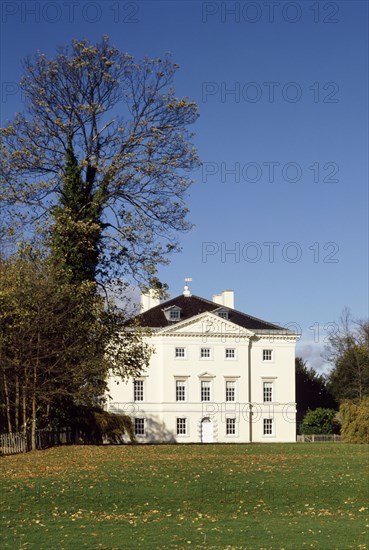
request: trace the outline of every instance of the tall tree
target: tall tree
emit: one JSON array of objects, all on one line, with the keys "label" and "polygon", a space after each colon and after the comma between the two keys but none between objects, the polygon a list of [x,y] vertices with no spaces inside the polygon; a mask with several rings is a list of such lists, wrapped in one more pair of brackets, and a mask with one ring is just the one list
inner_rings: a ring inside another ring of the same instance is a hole
[{"label": "tall tree", "polygon": [[167,254],[178,249],[177,231],[186,231],[190,226],[186,220],[187,209],[185,204],[186,192],[191,182],[188,175],[199,163],[187,128],[198,116],[196,104],[185,97],[177,98],[171,85],[178,66],[167,57],[163,59],[145,58],[139,62],[110,45],[108,37],[104,36],[95,46],[85,40],[74,40],[70,47],[60,48],[55,58],[49,59],[40,53],[24,62],[25,75],[21,83],[27,104],[25,113],[19,114],[2,131],[0,170],[1,182],[0,203],[7,206],[10,216],[16,211],[26,219],[38,217],[43,211],[53,223],[53,241],[63,262],[73,277],[81,277],[82,271],[87,278],[131,275],[141,282],[155,282],[158,264],[167,262]]}]

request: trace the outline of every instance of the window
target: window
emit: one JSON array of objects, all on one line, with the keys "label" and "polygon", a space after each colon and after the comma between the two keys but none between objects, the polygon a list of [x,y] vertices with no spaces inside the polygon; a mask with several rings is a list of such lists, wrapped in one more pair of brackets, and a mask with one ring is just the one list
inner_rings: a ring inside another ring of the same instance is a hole
[{"label": "window", "polygon": [[143,385],[144,384],[143,380],[135,380],[134,383],[134,401],[142,401],[144,400],[144,396]]},{"label": "window", "polygon": [[183,380],[177,380],[176,383],[176,401],[185,401],[186,395],[186,382]]},{"label": "window", "polygon": [[134,425],[135,435],[142,436],[146,435],[145,434],[145,419],[141,418],[135,418],[134,421]]},{"label": "window", "polygon": [[170,306],[170,307],[163,310],[165,316],[168,321],[176,321],[180,320],[181,316],[181,308],[177,306]]},{"label": "window", "polygon": [[176,347],[175,350],[175,358],[185,358],[185,348],[183,347]]},{"label": "window", "polygon": [[263,361],[272,361],[272,350],[270,349],[264,349],[263,352]]},{"label": "window", "polygon": [[273,383],[271,382],[264,382],[263,385],[263,401],[264,403],[273,401]]},{"label": "window", "polygon": [[201,381],[201,401],[210,401],[210,381]]},{"label": "window", "polygon": [[226,348],[225,351],[225,358],[228,359],[235,359],[235,349],[233,348]]},{"label": "window", "polygon": [[236,419],[234,418],[226,418],[226,435],[236,435]]},{"label": "window", "polygon": [[264,418],[263,421],[263,435],[273,435],[273,419],[269,418]]},{"label": "window", "polygon": [[187,419],[185,418],[177,418],[177,435],[186,435],[187,433]]},{"label": "window", "polygon": [[210,348],[201,348],[200,355],[200,356],[202,359],[206,358],[210,358],[211,356],[211,352]]},{"label": "window", "polygon": [[226,311],[222,310],[224,311],[219,311],[218,314],[218,316],[224,319],[228,319],[228,311]]},{"label": "window", "polygon": [[235,381],[226,381],[226,401],[229,402],[234,402],[235,400]]}]

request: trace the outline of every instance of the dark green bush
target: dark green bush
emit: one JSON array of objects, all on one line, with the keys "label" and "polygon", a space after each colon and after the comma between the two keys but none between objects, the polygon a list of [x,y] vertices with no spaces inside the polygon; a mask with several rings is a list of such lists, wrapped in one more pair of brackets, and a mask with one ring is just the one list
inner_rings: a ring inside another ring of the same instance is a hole
[{"label": "dark green bush", "polygon": [[323,408],[316,408],[318,409],[308,411],[303,420],[301,427],[301,433],[306,435],[313,434],[338,434],[340,431],[340,424],[336,417],[338,412],[333,409]]}]

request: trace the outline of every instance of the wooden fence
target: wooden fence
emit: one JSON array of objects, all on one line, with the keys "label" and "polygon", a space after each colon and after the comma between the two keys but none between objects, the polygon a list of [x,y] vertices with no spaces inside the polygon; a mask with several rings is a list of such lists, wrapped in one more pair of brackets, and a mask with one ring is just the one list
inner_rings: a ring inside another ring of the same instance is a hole
[{"label": "wooden fence", "polygon": [[313,434],[309,435],[297,435],[297,442],[339,442],[341,441],[341,437],[340,435],[332,434],[328,435],[324,434]]},{"label": "wooden fence", "polygon": [[[31,450],[31,433],[22,434],[24,433],[11,433],[9,434],[0,434],[0,455],[9,455],[27,452]],[[45,430],[40,430],[36,431],[36,449],[43,449],[58,445],[75,443],[72,433],[70,429],[65,428],[65,429],[57,431]]]}]

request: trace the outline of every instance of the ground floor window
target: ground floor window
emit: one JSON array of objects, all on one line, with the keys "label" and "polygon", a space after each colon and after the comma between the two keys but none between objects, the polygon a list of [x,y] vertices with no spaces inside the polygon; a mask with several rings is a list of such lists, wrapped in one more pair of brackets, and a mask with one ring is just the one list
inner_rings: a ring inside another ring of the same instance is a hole
[{"label": "ground floor window", "polygon": [[273,435],[273,419],[269,418],[264,418],[263,421],[263,435]]},{"label": "ground floor window", "polygon": [[134,425],[135,435],[140,436],[144,436],[145,434],[145,419],[141,418],[135,418],[134,421]]},{"label": "ground floor window", "polygon": [[226,435],[236,435],[236,419],[234,418],[227,418],[226,421]]},{"label": "ground floor window", "polygon": [[177,435],[186,435],[187,433],[187,419],[185,418],[177,418]]}]

